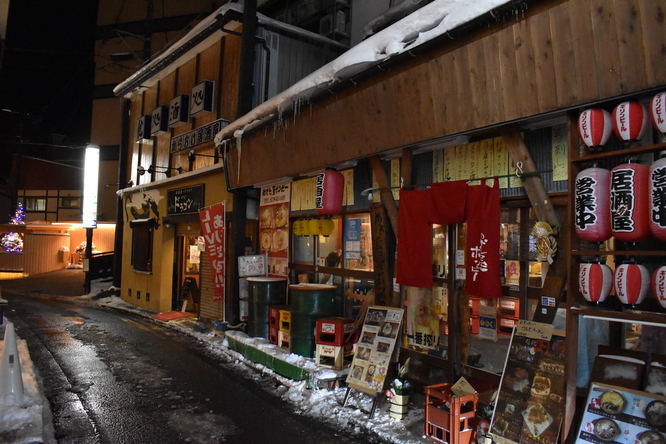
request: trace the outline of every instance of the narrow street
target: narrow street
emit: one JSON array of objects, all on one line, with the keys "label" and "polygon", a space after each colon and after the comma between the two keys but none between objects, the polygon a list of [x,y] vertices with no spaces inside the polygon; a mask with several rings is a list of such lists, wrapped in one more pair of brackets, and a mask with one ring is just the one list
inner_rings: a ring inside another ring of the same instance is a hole
[{"label": "narrow street", "polygon": [[33,282],[29,290],[19,291],[19,281],[2,281],[2,297],[10,301],[6,316],[15,325],[17,336],[27,341],[32,358],[44,382],[45,394],[51,405],[56,439],[60,443],[258,443],[275,442],[304,443],[369,443],[368,437],[351,437],[351,432],[334,431],[316,422],[289,412],[287,404],[280,400],[274,383],[257,374],[253,374],[220,356],[214,356],[200,342],[144,318],[109,308],[91,308],[57,296],[36,293],[57,291],[59,287]]}]

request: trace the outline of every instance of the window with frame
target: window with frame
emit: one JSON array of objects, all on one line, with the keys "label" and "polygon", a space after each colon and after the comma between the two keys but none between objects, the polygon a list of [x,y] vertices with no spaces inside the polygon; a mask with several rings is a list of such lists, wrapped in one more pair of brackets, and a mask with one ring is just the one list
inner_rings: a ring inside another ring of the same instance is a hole
[{"label": "window with frame", "polygon": [[372,246],[371,222],[369,213],[353,213],[333,217],[334,228],[329,236],[317,235],[293,236],[293,263],[291,267],[299,282],[330,284],[337,286],[337,296],[344,307],[345,316],[355,316],[359,313],[362,300],[374,287],[374,264]]},{"label": "window with frame", "polygon": [[131,265],[135,271],[144,272],[148,273],[152,272],[152,267],[153,233],[155,225],[155,218],[149,219],[142,219],[131,221],[130,226],[132,229],[132,242]]},{"label": "window with frame", "polygon": [[25,200],[25,211],[46,211],[46,198],[26,197]]}]

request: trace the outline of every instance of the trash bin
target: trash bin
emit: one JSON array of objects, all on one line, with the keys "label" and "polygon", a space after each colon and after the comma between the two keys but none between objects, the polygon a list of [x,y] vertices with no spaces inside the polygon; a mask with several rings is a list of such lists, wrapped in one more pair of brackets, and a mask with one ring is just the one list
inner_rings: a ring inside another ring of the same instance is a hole
[{"label": "trash bin", "polygon": [[247,279],[249,290],[248,319],[248,335],[254,337],[269,338],[270,305],[275,305],[286,304],[287,286],[287,282],[286,278],[259,277],[249,277]]},{"label": "trash bin", "polygon": [[335,291],[338,286],[323,284],[299,284],[290,286],[291,316],[291,329],[290,338],[291,352],[306,357],[311,358],[315,356],[316,323],[318,319],[335,316]]}]

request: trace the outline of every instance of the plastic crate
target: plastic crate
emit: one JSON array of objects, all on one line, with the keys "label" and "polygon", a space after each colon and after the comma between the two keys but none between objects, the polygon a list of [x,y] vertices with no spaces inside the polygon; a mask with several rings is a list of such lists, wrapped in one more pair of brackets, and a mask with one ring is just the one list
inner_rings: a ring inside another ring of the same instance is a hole
[{"label": "plastic crate", "polygon": [[280,310],[280,323],[279,330],[287,332],[291,332],[291,309],[288,307],[282,307]]},{"label": "plastic crate", "polygon": [[476,335],[478,335],[480,331],[480,317],[477,315],[472,315],[470,318],[470,328],[471,334]]},{"label": "plastic crate", "polygon": [[354,353],[354,348],[352,344],[341,346],[334,346],[323,344],[317,344],[316,347],[315,363],[320,366],[338,370],[348,367],[352,361]]},{"label": "plastic crate", "polygon": [[355,337],[350,336],[353,331],[355,320],[351,318],[335,317],[325,318],[316,320],[316,336],[315,340],[316,344],[327,345],[341,347],[355,342]]},{"label": "plastic crate", "polygon": [[278,333],[279,331],[277,327],[272,325],[269,325],[269,343],[277,345],[278,343]]},{"label": "plastic crate", "polygon": [[451,391],[451,384],[446,383],[425,387],[425,438],[437,443],[460,444],[469,444],[475,441],[476,427],[476,412],[478,400],[478,393],[461,397],[455,397]]},{"label": "plastic crate", "polygon": [[501,297],[499,301],[499,315],[505,317],[519,318],[520,314],[520,301],[515,298],[505,297]]},{"label": "plastic crate", "polygon": [[511,335],[515,327],[519,321],[518,319],[509,318],[505,317],[498,317],[498,333],[504,335]]},{"label": "plastic crate", "polygon": [[290,333],[279,329],[278,334],[278,341],[277,346],[287,351],[290,351],[291,347],[290,340],[291,342]]}]

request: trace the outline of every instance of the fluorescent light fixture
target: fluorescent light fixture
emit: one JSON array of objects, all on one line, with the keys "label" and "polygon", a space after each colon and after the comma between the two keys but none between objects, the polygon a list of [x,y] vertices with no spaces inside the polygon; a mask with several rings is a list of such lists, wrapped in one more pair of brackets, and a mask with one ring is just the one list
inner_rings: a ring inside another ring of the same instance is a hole
[{"label": "fluorescent light fixture", "polygon": [[85,154],[84,180],[83,201],[83,227],[88,228],[96,228],[97,224],[98,181],[99,171],[99,147],[95,145],[88,145]]}]

